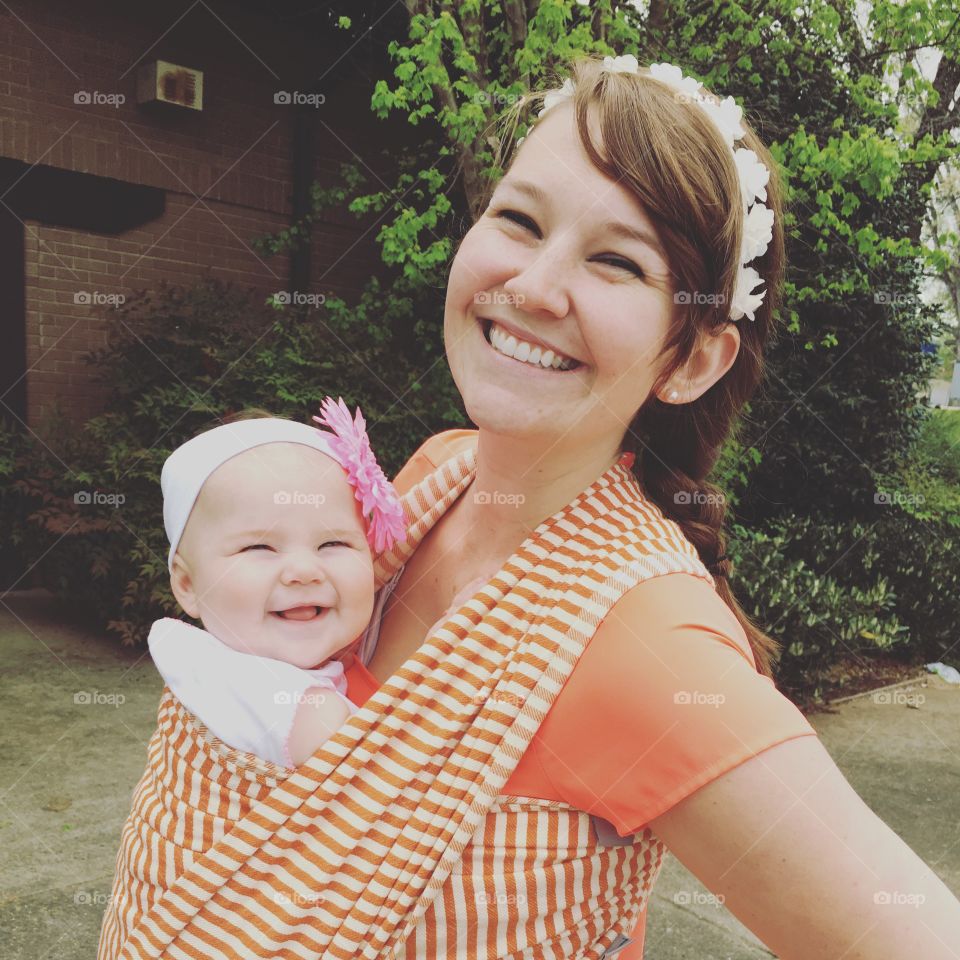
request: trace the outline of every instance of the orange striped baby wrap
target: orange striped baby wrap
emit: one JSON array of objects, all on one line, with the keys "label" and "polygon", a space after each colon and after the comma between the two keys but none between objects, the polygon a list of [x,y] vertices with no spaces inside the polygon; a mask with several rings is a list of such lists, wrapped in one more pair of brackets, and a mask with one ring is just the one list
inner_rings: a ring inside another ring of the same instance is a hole
[{"label": "orange striped baby wrap", "polygon": [[[676,571],[710,576],[679,529],[646,500],[628,467],[621,460],[533,532],[493,578],[449,617],[314,756],[291,773],[218,742],[165,690],[147,764],[122,834],[114,889],[102,926],[98,960],[169,957],[250,958],[599,958],[624,941],[640,916],[662,861],[663,844],[647,829],[621,842],[598,839],[588,815],[563,803],[499,795],[594,630],[622,594],[644,579]],[[411,523],[407,539],[376,560],[377,585],[389,579],[475,475],[475,447],[446,462],[403,497]]]}]

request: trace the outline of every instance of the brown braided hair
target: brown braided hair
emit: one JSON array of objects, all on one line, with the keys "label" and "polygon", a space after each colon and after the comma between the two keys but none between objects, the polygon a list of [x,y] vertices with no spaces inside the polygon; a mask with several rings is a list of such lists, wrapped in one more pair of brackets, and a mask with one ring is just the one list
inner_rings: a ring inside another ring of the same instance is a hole
[{"label": "brown braided hair", "polygon": [[[644,67],[637,74],[604,72],[599,58],[581,56],[570,64],[578,133],[591,162],[605,175],[630,189],[655,226],[669,262],[674,291],[703,291],[718,295],[674,306],[674,316],[657,360],[664,365],[653,389],[627,428],[621,447],[635,454],[634,471],[647,497],[679,525],[714,578],[717,592],[741,623],[761,673],[770,677],[781,645],[762,631],[737,602],[727,581],[732,568],[723,531],[726,507],[721,489],[707,480],[746,403],[762,383],[764,350],[775,335],[774,318],[782,293],[784,262],[783,207],[776,166],[771,154],[745,120],[746,137],[736,143],[753,150],[770,171],[766,204],[774,213],[773,237],[763,257],[750,263],[765,281],[766,297],[751,319],[739,320],[740,348],[734,363],[718,381],[692,402],[672,403],[659,398],[660,391],[694,354],[697,346],[727,322],[738,270],[743,218],[739,180],[731,152],[703,109],[652,78]],[[510,133],[502,138],[497,166],[506,173],[505,156],[515,143],[514,131],[524,108],[543,99],[543,91],[522,95],[502,119]],[[588,116],[596,119],[603,151],[591,139]]]}]

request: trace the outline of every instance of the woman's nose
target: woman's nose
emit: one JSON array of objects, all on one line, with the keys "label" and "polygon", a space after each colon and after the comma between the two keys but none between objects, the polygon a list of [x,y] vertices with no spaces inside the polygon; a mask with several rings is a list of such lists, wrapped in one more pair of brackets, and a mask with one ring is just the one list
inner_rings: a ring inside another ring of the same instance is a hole
[{"label": "woman's nose", "polygon": [[504,291],[513,296],[518,307],[528,312],[546,311],[559,318],[566,316],[569,311],[569,301],[566,290],[566,279],[569,275],[570,266],[565,259],[556,252],[541,249],[528,260],[522,262],[513,276],[503,284]]}]

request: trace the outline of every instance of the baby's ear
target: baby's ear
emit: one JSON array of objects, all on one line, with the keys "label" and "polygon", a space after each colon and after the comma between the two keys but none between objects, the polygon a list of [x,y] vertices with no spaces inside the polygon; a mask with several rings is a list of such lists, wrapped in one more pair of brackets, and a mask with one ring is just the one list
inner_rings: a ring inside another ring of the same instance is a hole
[{"label": "baby's ear", "polygon": [[189,569],[179,553],[175,553],[173,563],[173,569],[170,576],[171,589],[176,599],[184,611],[192,618],[199,619],[200,612]]}]

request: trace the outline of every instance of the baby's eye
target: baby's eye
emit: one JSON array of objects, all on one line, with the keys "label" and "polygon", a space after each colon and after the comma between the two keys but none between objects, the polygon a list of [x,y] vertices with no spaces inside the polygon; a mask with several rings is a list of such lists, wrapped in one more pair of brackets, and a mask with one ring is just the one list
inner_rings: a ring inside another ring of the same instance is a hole
[{"label": "baby's eye", "polygon": [[328,541],[321,545],[321,548],[327,546],[349,546],[349,544],[343,541]]},{"label": "baby's eye", "polygon": [[254,550],[265,549],[267,550],[272,549],[269,545],[261,543],[246,546],[242,548],[241,552],[244,552],[248,550]]}]

